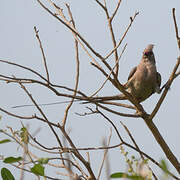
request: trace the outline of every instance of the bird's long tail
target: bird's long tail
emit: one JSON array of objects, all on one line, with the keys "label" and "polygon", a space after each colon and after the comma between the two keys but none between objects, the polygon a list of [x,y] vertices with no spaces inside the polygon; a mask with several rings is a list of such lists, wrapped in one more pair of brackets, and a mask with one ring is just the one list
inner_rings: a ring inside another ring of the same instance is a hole
[{"label": "bird's long tail", "polygon": [[126,100],[127,99],[124,94],[118,94],[120,95],[110,96],[96,97],[94,97],[90,98],[88,102],[84,102],[87,103],[92,103],[90,102],[94,103],[96,102],[97,103],[106,102],[106,101],[121,100]]},{"label": "bird's long tail", "polygon": [[[119,100],[124,100],[128,99],[124,96],[126,95],[121,94],[120,95],[110,96],[94,97],[82,99],[76,99],[73,101],[78,102],[83,101],[85,101],[81,103],[83,104],[90,103],[104,103],[108,101]],[[59,102],[48,103],[38,104],[38,106],[45,106],[54,105],[68,103],[72,101],[61,101]],[[35,105],[30,104],[28,105],[20,105],[14,106],[11,108],[15,108],[30,107],[34,107]]]}]

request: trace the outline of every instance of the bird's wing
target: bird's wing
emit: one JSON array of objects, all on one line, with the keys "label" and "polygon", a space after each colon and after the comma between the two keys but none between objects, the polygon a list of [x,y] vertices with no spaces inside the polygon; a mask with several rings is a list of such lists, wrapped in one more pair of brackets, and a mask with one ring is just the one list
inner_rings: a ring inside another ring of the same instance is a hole
[{"label": "bird's wing", "polygon": [[130,72],[128,78],[128,80],[133,76],[137,69],[137,66],[133,68]]},{"label": "bird's wing", "polygon": [[160,88],[161,85],[161,76],[159,72],[157,72],[157,83]]},{"label": "bird's wing", "polygon": [[160,87],[161,85],[161,76],[159,72],[156,72],[156,79],[157,77],[156,81],[156,85],[154,89],[155,90],[153,90],[151,95],[156,92],[156,93],[160,94],[158,93],[161,93]]}]

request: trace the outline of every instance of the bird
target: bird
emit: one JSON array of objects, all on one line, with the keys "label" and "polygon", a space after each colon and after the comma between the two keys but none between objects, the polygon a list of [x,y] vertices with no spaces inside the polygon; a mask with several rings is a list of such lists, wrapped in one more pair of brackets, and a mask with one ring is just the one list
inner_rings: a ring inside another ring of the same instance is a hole
[{"label": "bird", "polygon": [[[125,90],[135,97],[139,104],[140,103],[144,101],[152,95],[152,94],[157,93],[159,94],[161,91],[160,87],[161,85],[161,76],[159,72],[157,72],[156,65],[155,57],[153,52],[154,44],[150,44],[144,49],[143,54],[140,63],[130,71],[127,81],[123,86],[124,86]],[[120,95],[111,96],[99,97],[95,97],[93,100],[96,102],[102,102],[112,100],[127,100],[127,97],[123,94],[118,94]]]}]

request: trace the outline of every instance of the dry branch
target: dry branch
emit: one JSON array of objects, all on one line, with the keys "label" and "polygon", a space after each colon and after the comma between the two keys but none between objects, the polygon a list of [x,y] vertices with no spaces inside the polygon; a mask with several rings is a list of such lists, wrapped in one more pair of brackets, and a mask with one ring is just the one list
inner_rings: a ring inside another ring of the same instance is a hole
[{"label": "dry branch", "polygon": [[36,36],[37,40],[38,40],[41,51],[43,58],[44,65],[47,77],[48,84],[50,82],[48,69],[46,59],[45,53],[43,48],[42,43],[39,36],[39,29],[38,31],[36,27],[34,27],[34,29]]}]

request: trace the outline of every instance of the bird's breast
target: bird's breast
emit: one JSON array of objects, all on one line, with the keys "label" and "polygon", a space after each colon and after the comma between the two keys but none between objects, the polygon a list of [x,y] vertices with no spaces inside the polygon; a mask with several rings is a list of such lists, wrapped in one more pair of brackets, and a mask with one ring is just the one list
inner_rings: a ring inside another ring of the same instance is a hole
[{"label": "bird's breast", "polygon": [[155,64],[147,63],[142,64],[137,69],[137,70],[134,75],[132,79],[130,84],[130,88],[128,90],[131,94],[137,98],[140,102],[142,101],[151,95],[154,88],[154,85],[156,81],[156,73],[157,73]]},{"label": "bird's breast", "polygon": [[156,74],[157,72],[155,64],[151,63],[146,63],[145,66],[144,70],[145,72],[145,77],[144,77],[146,81],[151,82],[157,81],[156,80]]}]

